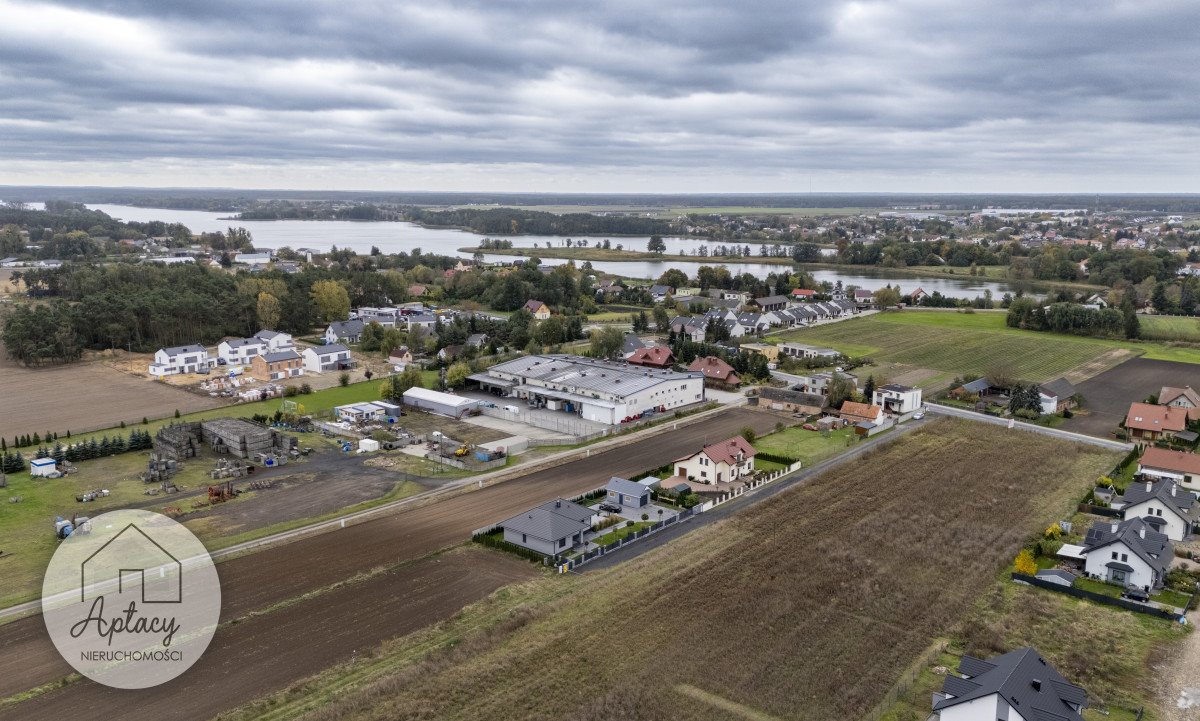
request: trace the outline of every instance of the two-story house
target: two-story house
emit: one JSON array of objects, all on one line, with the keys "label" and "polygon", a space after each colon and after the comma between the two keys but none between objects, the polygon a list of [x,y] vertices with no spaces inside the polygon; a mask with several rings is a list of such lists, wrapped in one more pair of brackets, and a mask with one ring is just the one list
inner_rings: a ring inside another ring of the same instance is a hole
[{"label": "two-story house", "polygon": [[270,351],[281,351],[294,347],[294,338],[290,334],[264,329],[256,333],[254,337],[264,341]]},{"label": "two-story house", "polygon": [[1181,489],[1175,481],[1169,480],[1133,482],[1113,505],[1120,508],[1124,520],[1140,518],[1173,541],[1183,541],[1189,538],[1199,517],[1200,505],[1194,495]]},{"label": "two-story house", "polygon": [[1141,518],[1132,518],[1121,522],[1097,521],[1087,532],[1083,547],[1085,572],[1091,577],[1119,585],[1151,589],[1161,587],[1173,557],[1173,546],[1166,534],[1157,531],[1147,522]]},{"label": "two-story house", "polygon": [[218,344],[217,349],[218,358],[228,366],[241,366],[250,365],[253,358],[268,352],[268,345],[266,341],[256,337],[240,338],[223,340]]},{"label": "two-story house", "polygon": [[346,321],[337,321],[330,323],[324,334],[324,339],[326,344],[344,343],[357,343],[360,339],[366,324],[360,319],[351,319]]},{"label": "two-story house", "polygon": [[698,453],[678,459],[674,463],[676,476],[710,484],[735,481],[753,474],[756,451],[742,436],[736,436],[721,442],[706,446]]},{"label": "two-story house", "polygon": [[875,388],[872,399],[872,405],[881,407],[887,413],[895,415],[902,415],[913,412],[921,408],[922,404],[922,389],[897,384],[887,384]]},{"label": "two-story house", "polygon": [[344,370],[350,368],[353,364],[350,351],[347,347],[341,344],[331,344],[322,346],[305,348],[301,353],[302,361],[302,366],[305,372],[312,373],[321,373],[338,370]]},{"label": "two-story house", "polygon": [[1080,687],[1069,683],[1033,648],[1025,647],[985,660],[966,655],[962,656],[957,670],[960,675],[946,674],[941,692],[933,694],[933,719],[940,721],[1051,721],[1082,721],[1082,711],[1087,705],[1087,693]]},{"label": "two-story house", "polygon": [[193,373],[207,373],[215,362],[211,361],[207,349],[196,344],[164,348],[157,350],[153,361],[148,367],[149,374],[156,377],[161,377],[169,375]]},{"label": "two-story house", "polygon": [[1147,447],[1139,460],[1138,474],[1144,478],[1172,480],[1181,484],[1183,488],[1195,494],[1200,494],[1200,455],[1154,447]]},{"label": "two-story house", "polygon": [[250,367],[250,375],[263,381],[274,381],[304,375],[303,362],[301,356],[293,349],[283,351],[266,353],[253,358]]}]

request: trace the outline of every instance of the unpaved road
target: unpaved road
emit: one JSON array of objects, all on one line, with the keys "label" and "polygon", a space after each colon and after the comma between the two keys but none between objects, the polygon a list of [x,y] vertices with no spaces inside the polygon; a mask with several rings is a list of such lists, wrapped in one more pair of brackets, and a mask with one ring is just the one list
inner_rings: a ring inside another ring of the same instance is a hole
[{"label": "unpaved road", "polygon": [[[778,416],[739,407],[678,430],[628,444],[492,486],[332,532],[303,539],[219,564],[225,621],[329,585],[360,572],[414,559],[467,540],[472,530],[497,522],[556,496],[573,496],[604,484],[610,476],[636,474],[692,452],[701,445],[722,440],[751,425],[759,435],[774,428]],[[229,677],[247,665],[234,651],[253,624],[241,623],[221,630],[202,663],[188,672],[183,679],[155,689],[104,695],[86,681],[0,711],[0,719],[59,719],[85,707],[93,719],[128,713],[131,708],[154,703],[160,694],[171,698],[170,719],[209,719],[216,711],[232,708],[280,687],[263,683],[226,687]],[[40,617],[29,617],[0,627],[0,698],[54,681],[71,671],[46,637]],[[343,659],[334,652],[323,658],[326,640],[316,631],[301,635],[312,645],[305,654],[313,657],[295,679]],[[286,657],[297,652],[297,636],[287,633],[254,636],[268,657]],[[327,616],[328,593],[311,600],[308,622],[318,629]],[[359,649],[405,632],[378,628],[358,645]],[[182,693],[176,685],[185,681],[209,690],[205,693]],[[355,592],[358,602],[372,608],[383,600]],[[273,614],[290,618],[298,613],[294,606]],[[443,607],[446,617],[464,604]],[[408,603],[419,603],[421,598],[408,597]]]}]

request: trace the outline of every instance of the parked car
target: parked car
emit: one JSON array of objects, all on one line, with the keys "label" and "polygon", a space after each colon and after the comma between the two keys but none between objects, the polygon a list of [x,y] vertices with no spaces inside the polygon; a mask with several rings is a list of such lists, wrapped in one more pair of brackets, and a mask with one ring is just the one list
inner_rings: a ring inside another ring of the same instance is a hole
[{"label": "parked car", "polygon": [[1123,597],[1136,602],[1147,603],[1150,599],[1149,593],[1143,588],[1130,586],[1126,588],[1122,593]]},{"label": "parked car", "polygon": [[520,413],[520,409],[514,405],[505,405],[503,409],[507,412],[516,414]]},{"label": "parked car", "polygon": [[924,418],[925,413],[923,409],[919,409],[913,414],[912,418],[915,420],[920,420]]},{"label": "parked car", "polygon": [[599,506],[599,510],[604,512],[611,513],[618,513],[622,510],[620,507],[612,504],[604,503]]}]

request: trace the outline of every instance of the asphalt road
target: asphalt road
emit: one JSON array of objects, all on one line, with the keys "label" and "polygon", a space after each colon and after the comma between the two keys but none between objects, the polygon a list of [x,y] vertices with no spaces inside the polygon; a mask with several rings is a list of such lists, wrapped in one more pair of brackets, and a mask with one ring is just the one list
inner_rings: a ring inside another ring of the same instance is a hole
[{"label": "asphalt road", "polygon": [[[505,482],[320,535],[310,536],[218,564],[223,596],[223,622],[333,584],[361,572],[413,561],[466,540],[474,529],[489,525],[557,496],[570,497],[603,485],[612,475],[632,476],[697,450],[701,445],[729,438],[748,425],[760,434],[773,429],[778,416],[738,407],[678,430],[631,442]],[[253,641],[253,647],[281,660],[296,652],[297,638],[294,633],[255,633],[253,623],[233,624],[220,629],[204,661],[182,677],[191,688],[208,689],[202,702],[179,692],[176,681],[153,689],[115,694],[98,692],[98,685],[85,680],[0,710],[0,719],[57,719],[75,715],[85,707],[90,718],[159,719],[168,707],[171,719],[206,719],[347,658],[347,652],[322,641],[318,630],[331,624],[336,604],[325,604],[318,599],[307,605],[308,628],[319,629],[308,637],[308,656],[317,660],[288,674],[274,674],[272,684],[242,683],[230,676],[243,665],[235,650]],[[71,672],[47,638],[40,618],[30,617],[0,627],[0,698],[55,681]],[[355,640],[360,649],[397,634],[381,630],[377,636]],[[440,619],[433,613],[422,614],[428,624]],[[405,614],[405,608],[389,607],[388,613]],[[458,609],[447,603],[443,608],[447,616]],[[408,579],[407,583],[423,584],[421,577]],[[411,603],[421,605],[423,598],[413,597]],[[277,612],[285,619],[291,610]],[[242,634],[256,634],[248,641]]]}]

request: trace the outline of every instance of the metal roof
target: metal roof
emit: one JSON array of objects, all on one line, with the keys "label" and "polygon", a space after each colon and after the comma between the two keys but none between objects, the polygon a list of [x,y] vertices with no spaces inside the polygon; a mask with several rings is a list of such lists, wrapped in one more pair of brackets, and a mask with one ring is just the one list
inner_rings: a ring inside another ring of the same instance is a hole
[{"label": "metal roof", "polygon": [[[589,401],[595,401],[588,394],[593,392],[609,394],[621,398],[664,384],[689,380],[697,376],[666,370],[631,366],[624,363],[560,354],[526,356],[495,365],[486,372],[489,376],[500,373],[518,376],[538,392],[544,394],[548,390],[579,394]],[[548,384],[549,389],[537,384]]]},{"label": "metal roof", "polygon": [[936,702],[932,708],[936,712],[972,700],[998,695],[1024,718],[1033,721],[1083,721],[1078,709],[1087,706],[1087,694],[1083,689],[1068,682],[1033,648],[1026,647],[984,661],[967,656],[963,657],[958,670],[968,678],[947,677],[942,689],[949,697]]},{"label": "metal roof", "polygon": [[592,511],[578,504],[559,498],[503,521],[500,525],[508,530],[533,536],[537,538],[554,542],[590,528]]}]

